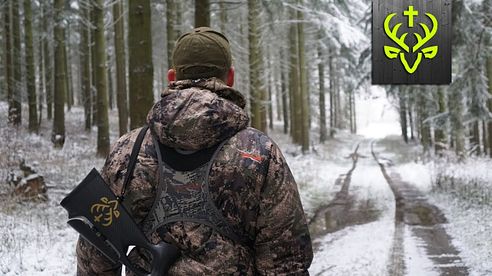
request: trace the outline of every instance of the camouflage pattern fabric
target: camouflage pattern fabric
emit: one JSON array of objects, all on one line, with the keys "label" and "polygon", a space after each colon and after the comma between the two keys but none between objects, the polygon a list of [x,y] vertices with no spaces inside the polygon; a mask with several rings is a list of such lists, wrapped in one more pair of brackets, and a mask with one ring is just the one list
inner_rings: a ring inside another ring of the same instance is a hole
[{"label": "camouflage pattern fabric", "polygon": [[[147,119],[150,130],[145,137],[134,172],[134,177],[127,189],[124,204],[141,226],[145,228],[145,221],[154,202],[158,186],[158,162],[152,139],[152,134],[165,146],[187,150],[198,150],[210,147],[228,139],[211,164],[209,175],[209,190],[211,199],[237,233],[254,241],[252,245],[238,244],[207,225],[186,221],[179,221],[168,224],[158,233],[154,232],[146,233],[149,239],[156,244],[162,239],[177,246],[183,253],[168,273],[171,275],[308,275],[307,270],[312,260],[312,250],[309,232],[295,181],[279,148],[270,138],[258,130],[247,127],[248,117],[244,110],[245,100],[240,93],[225,85],[221,80],[213,79],[195,81],[187,80],[174,82],[162,93],[161,98],[150,111]],[[131,150],[140,129],[136,129],[123,136],[114,144],[101,173],[113,192],[120,194]],[[77,275],[119,275],[120,266],[112,264],[84,239],[79,238],[77,249]],[[148,267],[149,256],[135,248],[130,254],[130,259],[143,267]]]},{"label": "camouflage pattern fabric", "polygon": [[183,221],[195,222],[209,226],[224,236],[229,238],[234,241],[241,244],[251,246],[252,240],[242,234],[238,235],[238,231],[232,228],[229,222],[217,208],[210,196],[209,187],[209,173],[216,156],[228,140],[224,140],[215,150],[213,155],[209,161],[192,170],[184,171],[179,171],[172,168],[162,160],[158,144],[154,140],[158,156],[160,173],[159,182],[156,195],[152,209],[144,221],[142,230],[146,233],[151,233],[155,231],[162,233],[162,231],[167,232],[167,226],[171,223]]}]

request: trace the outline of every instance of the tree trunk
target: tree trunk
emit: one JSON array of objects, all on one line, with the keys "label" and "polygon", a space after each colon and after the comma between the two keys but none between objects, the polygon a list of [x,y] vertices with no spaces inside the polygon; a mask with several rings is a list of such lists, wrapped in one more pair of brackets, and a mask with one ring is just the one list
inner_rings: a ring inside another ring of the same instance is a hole
[{"label": "tree trunk", "polygon": [[54,116],[53,131],[51,139],[55,147],[63,147],[65,139],[65,126],[64,109],[66,93],[66,86],[67,76],[65,70],[66,61],[64,59],[65,37],[65,31],[63,21],[64,0],[55,0],[54,4],[55,14],[54,16],[55,20],[54,32],[55,48],[54,54],[55,64],[54,63],[55,70],[54,97],[55,101],[54,106]]},{"label": "tree trunk", "polygon": [[266,132],[266,130],[263,126],[262,109],[262,96],[263,92],[261,86],[260,80],[262,64],[261,60],[262,58],[261,49],[259,43],[259,36],[260,36],[258,28],[259,18],[259,5],[258,0],[248,0],[248,29],[249,51],[249,65],[250,97],[251,119],[251,126],[261,131]]},{"label": "tree trunk", "polygon": [[407,107],[406,94],[404,89],[399,89],[398,93],[399,99],[399,104],[400,122],[403,140],[407,143],[408,143],[408,137],[407,128],[408,130],[407,121]]},{"label": "tree trunk", "polygon": [[275,60],[281,59],[283,62],[280,49],[272,49],[273,53],[273,57],[270,61],[270,67],[273,71],[273,75],[271,83],[272,89],[275,96],[275,102],[276,102],[275,106],[276,120],[279,121],[283,121],[283,117],[282,92],[280,82],[282,71],[283,66],[280,64],[275,65]]},{"label": "tree trunk", "polygon": [[415,139],[415,128],[414,119],[413,110],[412,112],[413,107],[411,103],[408,103],[408,114],[410,129],[410,140],[414,141]]},{"label": "tree trunk", "polygon": [[66,60],[65,67],[65,71],[67,75],[67,84],[66,82],[67,88],[66,87],[67,95],[67,99],[66,97],[68,110],[70,110],[74,103],[73,86],[73,78],[71,65],[72,63],[72,55],[70,54],[70,50],[72,47],[72,45],[70,45],[70,35],[72,31],[71,28],[70,22],[71,21],[67,20],[67,30],[65,33],[67,37],[65,39],[66,43],[66,47],[64,48],[65,62]]},{"label": "tree trunk", "polygon": [[351,86],[348,92],[348,98],[349,96],[348,103],[349,115],[350,131],[353,135],[355,132],[355,122],[354,124],[355,116],[355,112],[353,104],[354,93],[352,88]]},{"label": "tree trunk", "polygon": [[[445,126],[443,125],[438,125],[435,129],[435,135],[434,133],[435,141],[435,150],[436,154],[442,154],[442,152],[446,147],[447,142],[445,130]],[[446,111],[445,100],[444,88],[440,87],[438,89],[438,113],[441,114],[445,112]]]},{"label": "tree trunk", "polygon": [[282,91],[279,89],[278,84],[278,80],[281,79],[282,69],[278,67],[274,69],[273,70],[274,65],[272,64],[271,68],[275,73],[271,84],[275,95],[276,107],[276,117],[277,121],[282,121],[283,119],[282,114],[283,110],[282,99]]},{"label": "tree trunk", "polygon": [[473,149],[472,153],[478,156],[481,154],[480,134],[479,124],[481,122],[478,120],[474,122],[473,122],[471,142],[471,145]]},{"label": "tree trunk", "polygon": [[11,32],[13,40],[13,74],[14,78],[13,85],[13,101],[12,110],[11,117],[12,123],[17,126],[21,125],[22,119],[22,105],[21,107],[22,99],[23,85],[22,76],[22,72],[21,68],[22,64],[21,55],[21,43],[20,22],[19,5],[19,1],[12,1],[12,32]]},{"label": "tree trunk", "polygon": [[[80,59],[82,63],[81,69],[82,73],[82,100],[84,108],[85,126],[85,130],[90,132],[92,124],[92,108],[91,85],[91,66],[90,43],[90,27],[85,24],[81,24],[81,42]],[[80,15],[84,22],[89,21],[90,15],[89,8],[82,6],[81,9],[82,14]],[[115,6],[120,2],[116,2]]]},{"label": "tree trunk", "polygon": [[[289,84],[290,92],[290,100],[291,122],[291,134],[294,143],[298,144],[302,144],[302,123],[301,119],[302,113],[302,109],[300,106],[302,103],[300,99],[300,77],[299,71],[298,38],[298,30],[297,32],[298,25],[294,23],[291,23],[289,32],[290,58]],[[298,19],[295,10],[291,9],[289,18],[292,20]]]},{"label": "tree trunk", "polygon": [[[488,81],[488,90],[490,97],[488,100],[488,108],[489,112],[492,112],[492,53],[489,51],[486,61],[486,73]],[[483,10],[483,14],[489,15],[489,17],[484,16],[484,24],[488,29],[492,28],[492,20],[490,20],[490,16],[492,12],[492,0],[484,0],[482,6]],[[492,120],[489,120],[488,125],[488,131],[486,131],[488,135],[487,142],[484,138],[484,144],[488,149],[489,155],[492,159]],[[489,33],[489,38],[488,45],[492,44],[492,37]]]},{"label": "tree trunk", "polygon": [[[172,56],[173,49],[177,38],[176,35],[175,28],[176,22],[175,24],[176,19],[175,17],[176,11],[176,7],[175,0],[166,0],[166,15],[167,45],[167,60],[168,60],[167,64],[168,68],[172,68],[173,67]],[[198,1],[200,0],[195,0]]]},{"label": "tree trunk", "polygon": [[97,0],[93,8],[94,12],[96,25],[95,36],[95,58],[96,62],[95,66],[97,83],[96,85],[97,91],[97,124],[98,128],[97,147],[97,152],[98,156],[103,157],[108,156],[110,147],[109,131],[108,108],[107,70],[105,38],[104,27],[104,0]]},{"label": "tree trunk", "polygon": [[113,7],[113,17],[116,21],[114,24],[114,39],[115,49],[116,71],[117,102],[119,125],[119,131],[120,137],[128,131],[128,97],[126,79],[126,58],[125,43],[124,30],[125,32],[124,21],[123,6],[121,1],[116,1]]},{"label": "tree trunk", "polygon": [[11,8],[12,2],[8,1],[4,3],[3,11],[4,13],[4,30],[5,56],[5,77],[7,94],[8,104],[8,122],[13,124],[14,119],[16,115],[15,113],[14,94],[13,69],[12,50],[12,42]]},{"label": "tree trunk", "polygon": [[456,89],[452,89],[449,98],[449,106],[451,127],[454,145],[455,151],[459,158],[465,158],[465,131],[463,119],[463,108],[464,108],[462,91]]},{"label": "tree trunk", "polygon": [[[280,89],[275,89],[275,93],[276,109],[276,117],[277,121],[281,121],[283,120],[283,116],[282,114],[283,110],[282,101],[282,96],[280,91],[278,90]],[[273,83],[274,87],[276,87],[275,83],[274,85]]]},{"label": "tree trunk", "polygon": [[267,93],[268,108],[269,128],[271,130],[273,130],[273,111],[272,92],[272,71],[273,69],[271,63],[271,53],[268,53],[267,62],[268,66],[267,70],[268,70]]},{"label": "tree trunk", "polygon": [[[288,97],[288,91],[286,86],[286,82],[285,71],[282,66],[280,69],[281,85],[282,108],[282,109],[284,125],[284,133],[288,135],[289,127],[289,116],[290,112],[289,105],[287,97]],[[281,60],[286,60],[285,52],[281,49]]]},{"label": "tree trunk", "polygon": [[[342,128],[342,119],[341,102],[340,97],[341,99],[340,86],[340,81],[341,75],[340,77],[339,71],[335,71],[334,85],[334,89],[335,93],[334,92],[335,100],[335,113],[334,111],[335,116],[334,118],[335,122],[335,126],[338,130]],[[341,68],[339,65],[339,60],[335,58],[335,67],[337,68]]]},{"label": "tree trunk", "polygon": [[[210,27],[210,0],[195,0],[195,28],[200,27]],[[248,0],[248,4],[249,2],[251,0]],[[249,8],[249,3],[248,6]]]},{"label": "tree trunk", "polygon": [[177,1],[175,2],[176,10],[176,18],[175,25],[176,37],[178,38],[181,34],[182,26],[183,22],[182,17],[183,12],[182,5],[183,5],[182,1]]},{"label": "tree trunk", "polygon": [[[302,143],[301,141],[303,154],[309,150],[309,125],[310,127],[309,120],[310,122],[309,113],[309,92],[307,80],[306,60],[305,56],[304,21],[304,15],[301,10],[297,10],[298,40],[299,47],[298,52],[299,56],[300,88],[301,101],[302,105],[300,106],[302,110],[301,122],[302,128]],[[303,4],[303,0],[298,0],[298,3],[301,7]]]},{"label": "tree trunk", "polygon": [[30,0],[24,0],[24,18],[25,40],[26,73],[27,87],[28,96],[29,112],[29,120],[28,127],[29,131],[37,133],[38,131],[37,101],[35,73],[35,65],[33,48],[32,25],[32,13],[31,4]]},{"label": "tree trunk", "polygon": [[[38,131],[41,125],[43,112],[43,103],[45,102],[46,90],[46,84],[44,78],[45,73],[44,54],[44,46],[43,42],[44,32],[42,26],[38,25],[36,34],[37,32],[38,48],[39,46],[37,65],[38,63],[38,75],[39,79],[38,94],[38,101],[37,99],[38,107]],[[40,18],[44,18],[44,7],[41,3],[40,8]]]},{"label": "tree trunk", "polygon": [[150,2],[145,0],[129,0],[129,31],[128,36],[129,44],[128,48],[129,52],[129,80],[130,102],[130,128],[132,129],[143,126],[146,122],[146,117],[149,110],[152,106],[154,101],[153,94],[153,75],[152,52],[151,19]]},{"label": "tree trunk", "polygon": [[219,14],[220,20],[220,30],[222,33],[226,33],[227,17],[227,11],[225,5],[226,0],[220,0],[219,5],[219,10],[220,16]]},{"label": "tree trunk", "polygon": [[97,125],[98,118],[97,117],[97,91],[96,86],[98,81],[96,72],[95,67],[97,63],[96,58],[95,39],[96,25],[95,10],[93,6],[95,4],[91,0],[90,9],[90,20],[91,24],[90,33],[90,45],[91,67],[91,81],[92,79],[91,87],[92,121],[93,126]]},{"label": "tree trunk", "polygon": [[335,76],[333,62],[333,57],[334,53],[332,49],[329,49],[328,59],[329,73],[329,89],[330,111],[330,137],[333,138],[334,136],[335,130],[334,132],[335,124],[335,114],[334,93],[335,95],[334,86],[334,80]]},{"label": "tree trunk", "polygon": [[49,17],[47,8],[51,6],[51,1],[46,1],[46,3],[41,4],[45,7],[43,17],[43,30],[45,34],[43,40],[43,54],[44,58],[45,72],[43,76],[45,85],[45,89],[47,110],[47,119],[50,120],[53,118],[53,110],[54,78],[54,73],[53,57],[50,50],[53,47],[50,47],[50,34],[48,17]]},{"label": "tree trunk", "polygon": [[108,96],[109,100],[108,105],[109,110],[113,110],[114,108],[114,100],[115,102],[114,96],[113,77],[113,69],[112,71],[113,64],[108,61],[113,59],[113,58],[110,53],[107,53],[107,56],[108,64],[106,68],[107,68],[107,86]]},{"label": "tree trunk", "polygon": [[[116,93],[115,88],[116,90],[115,77],[116,73],[115,62],[116,58],[114,48],[115,50],[114,39],[114,30],[106,32],[105,39],[105,45],[108,50],[106,53],[106,57],[107,63],[106,62],[107,78],[108,104],[108,111],[114,110],[117,101],[116,98]],[[112,51],[108,49],[114,49]]]},{"label": "tree trunk", "polygon": [[270,85],[268,87],[268,92],[267,90],[268,96],[268,116],[269,120],[268,121],[269,125],[269,129],[272,130],[273,130],[273,112],[272,95],[272,89]]},{"label": "tree trunk", "polygon": [[[492,55],[487,58],[487,63],[486,67],[488,79],[488,90],[491,97],[492,97]],[[492,159],[492,121],[488,121],[488,143],[489,155]],[[488,103],[489,112],[492,112],[492,98],[489,98]]]},{"label": "tree trunk", "polygon": [[420,130],[422,137],[421,142],[423,146],[424,152],[424,153],[428,153],[429,152],[432,145],[431,144],[431,138],[430,127],[429,123],[424,122],[429,116],[429,112],[425,96],[425,94],[429,93],[431,92],[427,89],[420,89],[419,93],[424,93],[424,95],[422,95],[418,96],[419,100],[417,103],[419,104],[419,124],[421,131]]},{"label": "tree trunk", "polygon": [[486,156],[488,152],[489,148],[487,148],[488,144],[487,146],[487,123],[484,119],[484,121],[482,121],[482,136],[483,150],[483,154]]},{"label": "tree trunk", "polygon": [[352,98],[352,105],[351,103],[352,108],[353,130],[353,132],[351,133],[356,134],[357,132],[357,114],[356,109],[355,98],[354,91],[351,92]]},{"label": "tree trunk", "polygon": [[[70,110],[73,104],[73,100],[72,81],[72,77],[71,68],[70,63],[71,65],[70,58],[71,60],[70,55],[67,55],[67,49],[70,45],[69,46],[70,41],[68,39],[68,35],[65,39],[66,43],[66,47],[63,49],[63,53],[65,62],[64,65],[67,78],[66,85],[66,97],[67,109]],[[71,29],[67,29],[68,33],[70,33]],[[66,26],[69,27],[69,25]],[[66,31],[65,34],[67,33]]]},{"label": "tree trunk", "polygon": [[320,143],[324,143],[326,141],[327,137],[326,113],[325,92],[325,84],[324,80],[325,78],[323,54],[321,46],[321,30],[318,33],[318,38],[319,40],[317,49],[319,62],[318,64],[319,82],[319,104],[320,124],[319,122],[320,128]]}]

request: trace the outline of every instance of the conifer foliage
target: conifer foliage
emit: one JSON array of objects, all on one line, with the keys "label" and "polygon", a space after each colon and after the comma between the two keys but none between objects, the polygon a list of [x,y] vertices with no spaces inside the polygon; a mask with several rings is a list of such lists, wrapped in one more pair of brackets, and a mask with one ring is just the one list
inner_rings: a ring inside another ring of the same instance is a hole
[{"label": "conifer foliage", "polygon": [[[107,155],[111,143],[109,117],[118,116],[118,134],[122,135],[145,124],[147,113],[167,83],[167,72],[172,66],[172,51],[177,38],[194,27],[209,26],[225,33],[231,44],[235,74],[235,88],[245,95],[252,126],[264,132],[278,130],[288,134],[303,153],[310,153],[319,143],[329,143],[342,131],[358,133],[357,100],[369,96],[371,68],[370,43],[371,1],[341,0],[336,1],[314,0],[265,1],[261,0],[205,0],[182,1],[174,0],[151,1],[145,0],[22,0],[5,2],[1,5],[0,76],[3,85],[0,91],[0,100],[8,103],[8,123],[15,128],[26,127],[33,133],[43,134],[43,130],[50,129],[53,145],[60,148],[71,134],[65,130],[65,115],[75,107],[83,109],[84,119],[81,125],[87,132],[97,131],[97,154],[103,156]],[[450,86],[383,86],[400,114],[401,133],[403,141],[421,143],[426,154],[431,155],[453,152],[462,159],[470,155],[492,156],[492,0],[475,1],[453,0],[453,80]]]}]

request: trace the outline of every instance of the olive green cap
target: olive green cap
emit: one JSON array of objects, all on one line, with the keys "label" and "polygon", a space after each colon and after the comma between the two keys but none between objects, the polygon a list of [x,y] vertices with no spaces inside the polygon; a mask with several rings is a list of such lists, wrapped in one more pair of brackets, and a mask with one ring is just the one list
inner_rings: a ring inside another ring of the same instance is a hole
[{"label": "olive green cap", "polygon": [[223,34],[208,27],[200,27],[182,35],[177,41],[174,48],[172,56],[173,62],[173,67],[176,71],[176,76],[177,80],[206,78],[215,77],[221,77],[225,75],[231,66],[232,60],[229,41]]}]

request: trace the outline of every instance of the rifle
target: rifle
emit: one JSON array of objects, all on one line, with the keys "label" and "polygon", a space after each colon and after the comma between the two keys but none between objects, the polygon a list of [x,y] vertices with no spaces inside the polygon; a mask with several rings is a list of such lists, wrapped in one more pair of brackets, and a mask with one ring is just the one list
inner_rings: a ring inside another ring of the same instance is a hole
[{"label": "rifle", "polygon": [[[156,245],[150,243],[122,203],[125,189],[132,175],[139,149],[146,131],[148,127],[144,127],[140,133],[133,148],[128,169],[123,188],[122,196],[118,197],[114,194],[96,169],[92,169],[82,182],[59,203],[68,211],[69,219],[67,223],[77,231],[80,235],[94,246],[114,264],[119,263],[123,264],[137,275],[142,276],[148,275],[155,276],[165,275],[179,255],[178,249],[173,245],[163,242]],[[151,267],[151,273],[132,263],[128,258],[127,253],[130,246],[146,249],[152,256]]]}]

